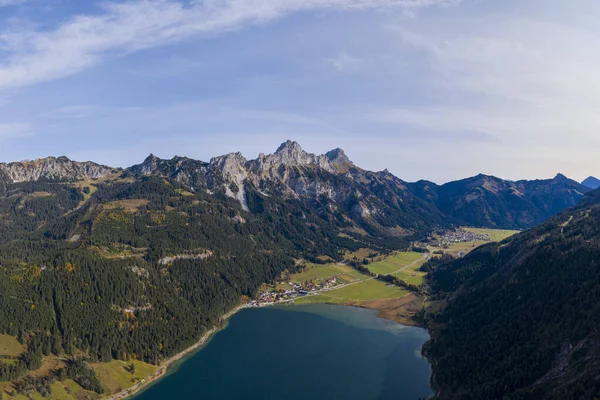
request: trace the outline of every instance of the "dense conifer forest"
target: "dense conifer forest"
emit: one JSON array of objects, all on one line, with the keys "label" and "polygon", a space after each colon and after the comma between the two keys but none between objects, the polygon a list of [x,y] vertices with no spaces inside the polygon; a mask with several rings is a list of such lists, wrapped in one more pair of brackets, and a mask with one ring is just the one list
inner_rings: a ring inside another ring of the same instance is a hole
[{"label": "dense conifer forest", "polygon": [[434,365],[434,382],[440,399],[554,399],[558,400],[597,399],[600,392],[600,240],[600,193],[592,193],[581,205],[552,219],[547,223],[500,243],[483,246],[463,258],[440,265],[428,265],[432,271],[429,283],[435,299],[448,302],[441,314],[427,316],[433,338],[425,350]]}]

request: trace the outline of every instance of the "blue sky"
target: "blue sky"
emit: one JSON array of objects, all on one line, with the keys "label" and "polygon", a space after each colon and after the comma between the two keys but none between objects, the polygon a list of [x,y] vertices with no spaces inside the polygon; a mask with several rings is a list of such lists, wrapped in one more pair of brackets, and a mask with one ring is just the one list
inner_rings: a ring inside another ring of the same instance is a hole
[{"label": "blue sky", "polygon": [[150,1],[0,0],[0,161],[11,161],[55,155],[125,167],[140,162],[151,152],[165,158],[182,155],[204,160],[232,151],[241,151],[249,158],[272,151],[286,139],[298,140],[307,151],[319,153],[341,146],[358,165],[371,170],[387,169],[405,180],[429,179],[439,183],[483,172],[511,179],[553,177],[558,171],[579,180],[600,173],[600,29],[597,25],[600,3],[595,0],[251,0],[156,0]]}]

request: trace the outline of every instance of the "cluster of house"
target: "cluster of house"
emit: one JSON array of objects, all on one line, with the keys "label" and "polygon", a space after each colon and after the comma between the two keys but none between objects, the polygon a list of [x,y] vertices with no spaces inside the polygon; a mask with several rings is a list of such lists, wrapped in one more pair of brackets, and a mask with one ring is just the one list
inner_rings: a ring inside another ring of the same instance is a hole
[{"label": "cluster of house", "polygon": [[338,281],[336,277],[331,277],[321,282],[307,282],[303,284],[292,282],[287,283],[293,289],[285,290],[276,290],[274,289],[261,293],[258,300],[255,300],[249,303],[250,306],[258,306],[266,304],[271,304],[281,302],[286,302],[293,301],[293,299],[298,297],[316,293],[323,290],[328,290],[338,285]]},{"label": "cluster of house", "polygon": [[452,243],[458,243],[478,241],[489,241],[491,237],[487,234],[482,234],[469,231],[461,229],[458,229],[454,231],[448,231],[442,236],[440,238],[439,242],[432,244],[436,247],[444,247]]}]

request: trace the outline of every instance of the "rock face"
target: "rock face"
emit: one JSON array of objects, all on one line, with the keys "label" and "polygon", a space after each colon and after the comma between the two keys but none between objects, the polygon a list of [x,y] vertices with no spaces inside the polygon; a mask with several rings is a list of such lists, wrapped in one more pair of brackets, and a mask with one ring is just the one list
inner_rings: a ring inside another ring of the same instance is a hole
[{"label": "rock face", "polygon": [[214,189],[221,183],[226,195],[238,200],[244,210],[249,211],[247,203],[245,187],[245,182],[248,177],[248,172],[246,168],[247,161],[240,152],[235,153],[231,153],[227,155],[211,159],[209,166],[211,173],[209,181],[211,187]]},{"label": "rock face", "polygon": [[78,162],[72,161],[66,157],[48,157],[31,161],[14,162],[10,163],[0,163],[0,178],[7,183],[14,183],[38,180],[44,178],[54,180],[77,180],[86,178],[93,179],[98,179],[111,174],[118,172],[117,169],[90,162]]}]

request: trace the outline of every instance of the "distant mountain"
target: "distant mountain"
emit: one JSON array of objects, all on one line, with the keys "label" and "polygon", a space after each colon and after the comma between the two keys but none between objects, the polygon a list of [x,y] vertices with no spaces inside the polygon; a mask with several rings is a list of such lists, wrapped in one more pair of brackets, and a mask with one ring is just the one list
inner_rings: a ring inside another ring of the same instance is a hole
[{"label": "distant mountain", "polygon": [[6,163],[0,163],[0,181],[7,183],[14,183],[40,180],[38,179],[60,180],[97,179],[113,173],[117,173],[118,169],[97,164],[90,162],[76,162],[64,157],[50,157],[29,161]]},{"label": "distant mountain", "polygon": [[561,211],[578,203],[581,198],[590,189],[560,174],[553,179],[528,181],[524,180],[514,182],[481,174],[474,177],[452,182],[439,186],[431,182],[424,181],[408,184],[408,188],[414,195],[432,203],[442,212],[462,224],[476,226],[510,229],[526,229],[542,222]]},{"label": "distant mountain", "polygon": [[448,305],[441,314],[434,317],[430,324],[433,340],[427,345],[427,353],[433,359],[434,381],[440,399],[551,399],[562,400],[597,399],[600,392],[600,216],[600,190],[585,196],[580,205],[553,218],[540,226],[513,237],[500,244],[492,244],[479,248],[463,258],[440,267],[432,273],[430,284],[433,289],[433,299],[446,299]]},{"label": "distant mountain", "polygon": [[588,188],[593,190],[599,188],[600,188],[600,179],[590,176],[582,182],[582,185]]}]

